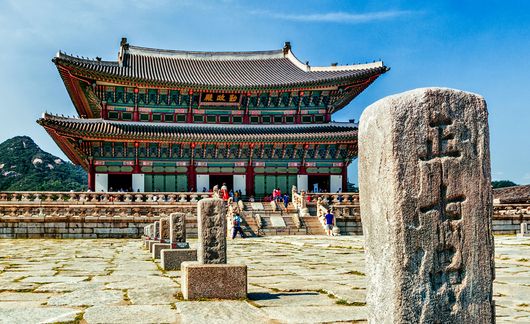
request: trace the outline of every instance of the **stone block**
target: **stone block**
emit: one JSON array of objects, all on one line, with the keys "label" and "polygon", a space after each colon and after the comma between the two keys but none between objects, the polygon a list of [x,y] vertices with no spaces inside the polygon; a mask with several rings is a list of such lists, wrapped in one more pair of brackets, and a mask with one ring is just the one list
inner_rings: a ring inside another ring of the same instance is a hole
[{"label": "stone block", "polygon": [[180,270],[182,262],[193,261],[197,261],[197,249],[165,249],[161,250],[160,255],[160,261],[162,269],[167,270]]},{"label": "stone block", "polygon": [[181,267],[182,276],[181,283],[181,288],[184,299],[189,300],[206,298],[225,299],[243,299],[247,297],[247,265],[217,264],[200,264],[197,262],[182,262]]},{"label": "stone block", "polygon": [[359,165],[360,205],[365,237],[365,250],[368,285],[367,293],[368,319],[370,323],[494,323],[494,309],[492,285],[494,277],[494,264],[492,222],[492,192],[491,187],[488,114],[484,99],[478,95],[450,89],[430,88],[415,90],[385,98],[366,108],[361,117],[359,129]]},{"label": "stone block", "polygon": [[152,253],[153,249],[153,245],[158,243],[162,243],[158,240],[150,240],[148,243],[148,248],[150,253]]},{"label": "stone block", "polygon": [[169,249],[171,248],[171,244],[167,243],[155,243],[152,247],[152,257],[155,259],[160,259],[160,253],[162,249]]},{"label": "stone block", "polygon": [[149,245],[150,239],[145,239],[144,242],[144,248],[148,250],[149,250]]}]

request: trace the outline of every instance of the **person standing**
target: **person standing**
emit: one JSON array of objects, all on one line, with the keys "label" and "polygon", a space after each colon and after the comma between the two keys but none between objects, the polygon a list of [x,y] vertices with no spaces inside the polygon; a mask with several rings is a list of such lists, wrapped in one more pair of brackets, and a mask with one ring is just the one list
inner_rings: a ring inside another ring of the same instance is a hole
[{"label": "person standing", "polygon": [[235,238],[237,235],[237,233],[240,233],[241,238],[245,238],[245,234],[243,232],[241,225],[242,220],[240,216],[236,213],[234,216],[233,220],[232,239],[236,239]]},{"label": "person standing", "polygon": [[335,224],[335,218],[333,214],[333,210],[331,208],[325,216],[325,229],[328,236],[332,236],[333,235],[332,231]]}]

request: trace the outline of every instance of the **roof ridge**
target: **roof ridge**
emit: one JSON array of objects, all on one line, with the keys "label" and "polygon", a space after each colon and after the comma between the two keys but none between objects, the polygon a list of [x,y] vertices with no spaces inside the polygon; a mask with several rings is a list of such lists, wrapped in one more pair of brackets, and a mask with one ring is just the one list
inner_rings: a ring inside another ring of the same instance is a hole
[{"label": "roof ridge", "polygon": [[129,45],[125,51],[128,55],[136,55],[160,57],[179,58],[185,59],[208,60],[246,60],[269,59],[276,59],[285,57],[282,49],[275,50],[255,51],[195,51],[179,50],[157,49],[153,48]]},{"label": "roof ridge", "polygon": [[66,54],[65,52],[59,51],[55,55],[54,59],[62,59],[84,63],[88,63],[95,64],[110,66],[118,66],[119,63],[117,61],[113,61],[99,60],[98,58],[94,59],[92,59],[85,57],[81,57],[70,54]]}]

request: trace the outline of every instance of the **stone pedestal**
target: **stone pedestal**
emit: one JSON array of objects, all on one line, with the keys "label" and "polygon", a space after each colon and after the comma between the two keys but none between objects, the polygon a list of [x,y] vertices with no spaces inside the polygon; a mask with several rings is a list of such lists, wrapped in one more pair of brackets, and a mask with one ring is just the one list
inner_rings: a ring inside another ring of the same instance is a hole
[{"label": "stone pedestal", "polygon": [[155,259],[160,259],[160,254],[161,250],[165,249],[169,249],[171,248],[171,244],[167,243],[155,243],[152,247],[152,257]]},{"label": "stone pedestal", "polygon": [[158,240],[151,240],[149,241],[148,242],[148,248],[150,253],[152,253],[153,249],[153,245],[161,242]]},{"label": "stone pedestal", "polygon": [[243,299],[247,297],[247,265],[215,264],[200,264],[196,262],[182,262],[181,267],[182,277],[181,286],[183,298],[189,300],[205,298],[226,299]]},{"label": "stone pedestal", "polygon": [[144,242],[142,243],[144,243],[144,247],[145,249],[149,249],[149,246],[150,238],[146,237],[148,238],[144,238]]},{"label": "stone pedestal", "polygon": [[530,236],[530,232],[528,230],[528,224],[523,222],[523,223],[520,224],[520,233],[517,234],[518,237],[528,237]]},{"label": "stone pedestal", "polygon": [[187,248],[185,249],[163,249],[160,254],[160,261],[162,269],[167,270],[181,270],[181,263],[188,261],[197,261],[197,249],[192,249]]}]

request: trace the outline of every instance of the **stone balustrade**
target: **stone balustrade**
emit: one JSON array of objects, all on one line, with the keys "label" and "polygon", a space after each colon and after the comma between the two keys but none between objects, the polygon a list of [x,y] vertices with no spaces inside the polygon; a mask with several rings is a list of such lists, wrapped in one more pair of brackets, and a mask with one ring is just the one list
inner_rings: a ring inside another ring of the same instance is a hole
[{"label": "stone balustrade", "polygon": [[[0,237],[10,237],[17,227],[22,227],[28,224],[45,223],[47,227],[56,224],[75,224],[82,222],[93,224],[126,223],[130,226],[143,227],[143,223],[177,212],[189,213],[191,218],[196,217],[196,202],[203,198],[210,197],[212,193],[175,192],[171,193],[154,192],[148,193],[121,193],[117,192],[107,193],[73,192],[0,192]],[[298,217],[318,216],[321,220],[331,206],[336,219],[336,225],[340,228],[341,234],[362,234],[362,228],[358,193],[298,193],[295,186],[292,192],[292,203],[298,211]],[[516,234],[520,229],[520,224],[524,222],[530,223],[530,204],[494,203],[493,214],[493,229],[496,234]],[[243,217],[256,217],[255,213],[245,213],[239,205],[239,212],[243,212]],[[255,219],[257,226],[261,225],[261,219]],[[76,231],[67,234],[78,235]],[[232,214],[229,209],[228,215]],[[232,208],[236,208],[235,203]]]},{"label": "stone balustrade", "polygon": [[129,205],[187,203],[196,203],[201,199],[211,197],[213,193],[193,192],[120,192],[14,192],[0,192],[0,205],[11,204],[31,204],[66,203],[71,204],[110,204],[115,205],[124,204]]}]

